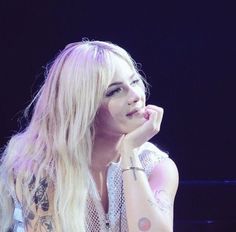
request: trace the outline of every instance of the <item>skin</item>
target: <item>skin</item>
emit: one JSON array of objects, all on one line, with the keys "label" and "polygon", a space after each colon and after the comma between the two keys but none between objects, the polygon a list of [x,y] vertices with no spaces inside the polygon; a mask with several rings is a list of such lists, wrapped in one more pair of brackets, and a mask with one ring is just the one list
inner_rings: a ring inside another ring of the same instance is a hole
[{"label": "skin", "polygon": [[[125,135],[132,131],[147,121],[145,117],[146,112],[146,108],[145,104],[146,100],[143,82],[142,82],[138,73],[127,64],[127,62],[120,58],[115,57],[116,67],[115,75],[111,81],[111,83],[105,93],[103,101],[98,111],[95,123],[96,129],[96,135],[93,149],[91,170],[93,174],[99,192],[101,197],[103,206],[105,211],[108,211],[108,204],[106,182],[106,173],[107,167],[111,161],[117,161],[120,156],[119,150],[121,145],[120,143]],[[141,109],[138,113],[132,116],[126,115],[136,108]],[[137,104],[133,104],[133,102],[137,102]]]},{"label": "skin", "polygon": [[[108,212],[108,198],[106,186],[106,175],[108,166],[112,161],[116,161],[121,157],[121,167],[126,168],[132,165],[136,167],[143,168],[135,152],[135,148],[140,146],[159,132],[163,115],[163,109],[154,105],[146,105],[144,87],[137,74],[122,58],[116,57],[116,71],[110,86],[107,90],[95,121],[96,132],[92,154],[91,170],[99,192],[105,212]],[[172,231],[173,215],[173,203],[178,184],[178,173],[175,164],[169,159],[155,166],[148,180],[146,174],[142,171],[136,171],[134,176],[132,171],[123,172],[123,182],[127,216],[129,231],[144,231],[167,232]],[[33,231],[56,231],[57,224],[53,216],[53,188],[42,178],[36,192],[26,226],[28,232]],[[22,196],[17,182],[17,195]],[[136,113],[130,116],[129,113],[138,108]],[[24,202],[23,198],[18,200]]]},{"label": "skin", "polygon": [[149,231],[151,227],[151,223],[149,219],[145,218],[141,218],[138,223],[138,227],[140,231]]},{"label": "skin", "polygon": [[[22,187],[19,181],[17,181],[16,186],[16,191],[18,198],[19,201],[22,202],[23,214],[25,218],[25,230],[28,232],[34,232],[38,231],[45,232],[53,232],[57,230],[55,228],[56,224],[53,215],[53,209],[52,202],[53,195],[52,191],[49,191],[49,188],[52,189],[46,178],[41,178],[38,187],[37,187],[32,200],[30,209],[26,209],[26,199],[24,199],[22,193],[21,195],[22,190],[21,189]],[[33,191],[33,189],[35,185],[35,179],[33,176],[33,178],[28,187],[29,187],[29,191]]]},{"label": "skin", "polygon": [[[106,171],[110,162],[116,161],[121,157],[121,165],[123,169],[132,166],[142,168],[140,161],[135,152],[135,148],[137,148],[150,139],[160,131],[161,124],[164,112],[162,108],[154,105],[146,105],[146,101],[142,81],[137,81],[138,75],[134,71],[123,59],[116,57],[116,71],[99,110],[96,119],[96,133],[92,156],[92,162],[91,169],[100,194],[105,211],[107,212],[108,208],[108,201],[106,185]],[[157,232],[172,231],[173,225],[173,204],[178,184],[178,172],[173,160],[167,159],[154,168],[149,179],[143,171],[136,171],[134,176],[132,171],[125,171],[123,175],[124,193],[126,201],[126,207],[129,231],[153,231]],[[131,117],[128,114],[135,109],[139,109],[139,111]],[[137,204],[137,202],[142,202],[142,204]]]},{"label": "skin", "polygon": [[[97,114],[96,122],[97,128],[99,135],[106,135],[108,134],[114,138],[117,137],[117,138],[132,131],[144,123],[146,120],[144,116],[146,111],[145,101],[146,101],[144,89],[144,86],[140,78],[139,74],[132,70],[126,62],[120,58],[116,58],[117,69],[113,78],[105,94],[103,101]],[[128,113],[136,109],[140,109],[138,113],[134,115],[127,116]],[[137,104],[133,104],[134,101]]]}]

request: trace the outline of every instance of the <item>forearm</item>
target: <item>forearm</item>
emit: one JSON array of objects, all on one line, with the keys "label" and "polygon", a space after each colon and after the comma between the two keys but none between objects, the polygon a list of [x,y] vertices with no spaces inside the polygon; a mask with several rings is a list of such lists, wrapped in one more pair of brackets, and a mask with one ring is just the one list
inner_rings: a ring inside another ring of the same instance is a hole
[{"label": "forearm", "polygon": [[[129,230],[130,231],[143,231],[164,232],[168,232],[172,231],[173,223],[173,207],[169,205],[167,207],[160,204],[162,200],[157,201],[151,188],[146,175],[143,171],[139,170],[135,170],[130,169],[123,172],[123,176],[124,192],[126,203],[126,208]],[[131,166],[142,168],[142,166],[137,156],[135,156],[132,150],[126,151],[127,155],[124,155],[122,159],[122,168],[125,169]]]}]

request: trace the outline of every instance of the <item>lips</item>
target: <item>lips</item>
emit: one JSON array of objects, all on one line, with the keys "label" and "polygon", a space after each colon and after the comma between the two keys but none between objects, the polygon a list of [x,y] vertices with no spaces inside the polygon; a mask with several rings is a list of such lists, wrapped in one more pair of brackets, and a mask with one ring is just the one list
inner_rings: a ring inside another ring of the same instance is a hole
[{"label": "lips", "polygon": [[138,113],[144,108],[135,108],[135,109],[126,114],[126,116],[130,117],[137,113]]},{"label": "lips", "polygon": [[137,110],[133,110],[135,111],[132,111],[127,114],[125,115],[129,117],[131,116],[137,112],[139,111]]}]

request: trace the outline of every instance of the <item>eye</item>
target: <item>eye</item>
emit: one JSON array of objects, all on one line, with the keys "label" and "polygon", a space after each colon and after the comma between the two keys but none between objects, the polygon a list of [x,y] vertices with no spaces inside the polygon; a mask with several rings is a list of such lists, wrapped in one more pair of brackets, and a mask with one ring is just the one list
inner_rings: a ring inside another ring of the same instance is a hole
[{"label": "eye", "polygon": [[109,93],[106,93],[106,97],[110,97],[117,93],[118,93],[122,90],[121,87],[117,87],[119,88],[116,88],[110,91],[107,92]]},{"label": "eye", "polygon": [[132,81],[131,84],[131,85],[135,85],[139,83],[140,81],[140,79],[136,79]]}]

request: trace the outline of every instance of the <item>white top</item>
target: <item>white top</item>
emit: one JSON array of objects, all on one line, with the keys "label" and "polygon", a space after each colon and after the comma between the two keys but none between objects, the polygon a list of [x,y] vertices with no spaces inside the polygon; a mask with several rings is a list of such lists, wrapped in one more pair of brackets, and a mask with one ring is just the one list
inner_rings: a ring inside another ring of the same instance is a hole
[{"label": "white top", "polygon": [[[91,232],[128,232],[128,227],[126,215],[124,194],[123,187],[122,177],[122,173],[119,160],[118,164],[113,162],[109,165],[107,173],[107,186],[109,206],[108,209],[108,213],[106,214],[102,205],[100,196],[97,191],[95,181],[92,181],[87,202],[86,225],[86,231]],[[142,145],[138,151],[139,155],[139,158],[147,176],[149,177],[153,168],[162,160],[169,157],[168,155],[160,150],[155,146],[147,141],[146,143]],[[15,204],[14,217],[14,221],[13,232],[25,232],[24,227],[24,218],[22,208],[20,204],[14,196],[13,197]]]}]

